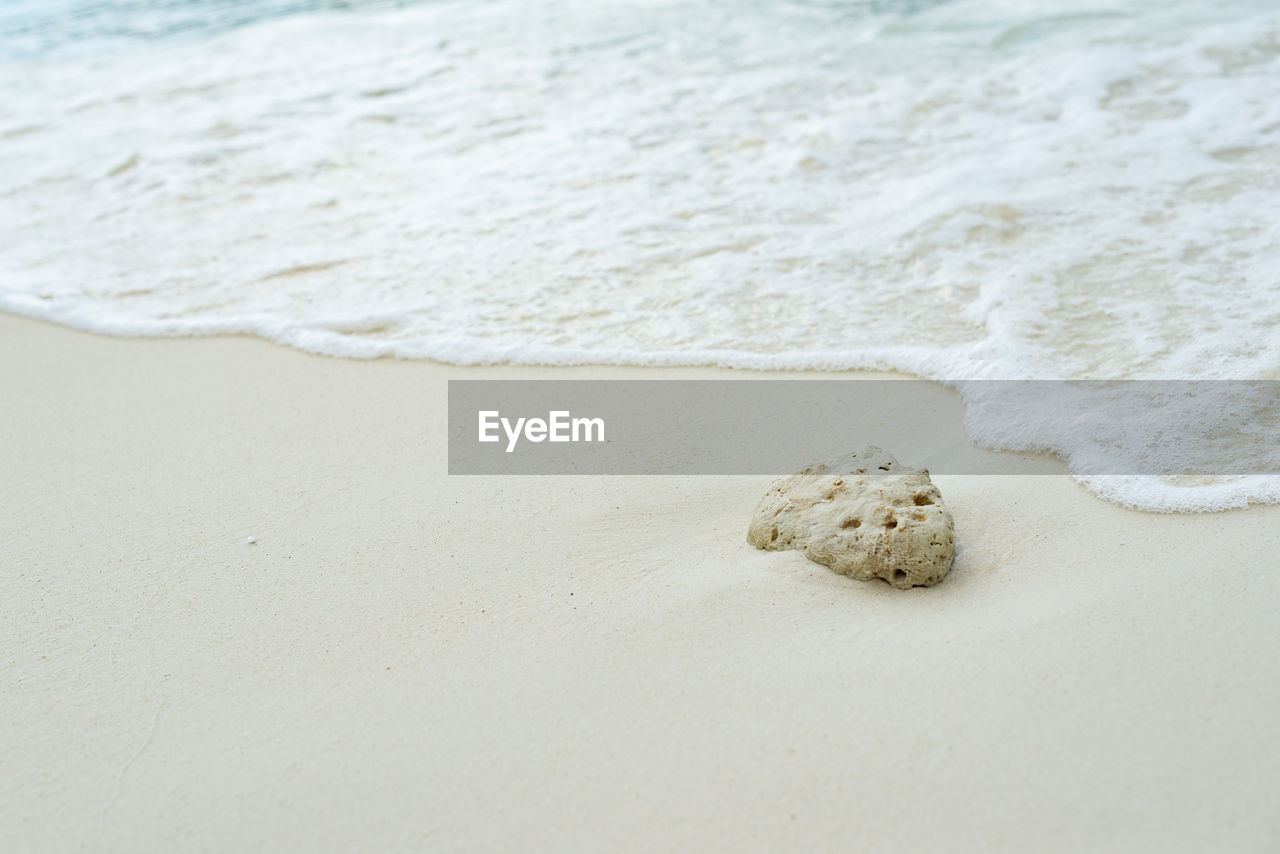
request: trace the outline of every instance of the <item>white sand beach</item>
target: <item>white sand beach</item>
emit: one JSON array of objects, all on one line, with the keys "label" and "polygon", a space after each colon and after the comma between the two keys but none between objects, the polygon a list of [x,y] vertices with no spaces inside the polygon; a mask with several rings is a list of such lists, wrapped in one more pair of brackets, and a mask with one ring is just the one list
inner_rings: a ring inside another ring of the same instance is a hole
[{"label": "white sand beach", "polygon": [[[1280,246],[1280,5],[1252,0],[729,0],[695,3],[642,0],[10,0],[0,8],[0,679],[0,852],[854,852],[860,854],[1280,853]],[[555,418],[572,411],[600,442],[552,446]],[[728,380],[712,383],[452,383],[464,380]],[[488,412],[525,457],[482,442]],[[812,473],[768,494],[775,474]]]},{"label": "white sand beach", "polygon": [[1191,516],[1130,512],[1093,497],[1067,476],[936,477],[956,521],[958,561],[942,585],[908,591],[843,578],[795,553],[759,553],[745,542],[746,525],[768,477],[449,477],[445,471],[445,380],[466,377],[720,377],[709,369],[458,368],[425,361],[351,361],[312,356],[248,338],[121,340],[0,316],[0,727],[0,849],[7,851],[705,850],[1265,852],[1280,849],[1280,656],[1280,506]]}]

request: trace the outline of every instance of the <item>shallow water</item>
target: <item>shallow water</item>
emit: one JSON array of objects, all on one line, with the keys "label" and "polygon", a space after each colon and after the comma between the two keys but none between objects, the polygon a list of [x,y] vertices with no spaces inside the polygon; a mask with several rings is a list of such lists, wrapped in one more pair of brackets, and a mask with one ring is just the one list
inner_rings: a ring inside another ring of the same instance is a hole
[{"label": "shallow water", "polygon": [[[1121,2],[1087,7],[1075,2],[832,3],[536,0],[525,2],[330,3],[21,3],[0,18],[0,308],[125,336],[246,332],[331,355],[427,357],[453,362],[716,364],[753,368],[892,368],[944,381],[977,378],[1280,378],[1280,14],[1270,2]],[[1201,486],[1147,481],[1092,487],[1123,503],[1162,509],[1206,509],[1280,498],[1273,478]],[[1070,458],[1077,446],[1057,433],[1049,446]],[[1047,444],[1028,432],[1024,447]]]}]

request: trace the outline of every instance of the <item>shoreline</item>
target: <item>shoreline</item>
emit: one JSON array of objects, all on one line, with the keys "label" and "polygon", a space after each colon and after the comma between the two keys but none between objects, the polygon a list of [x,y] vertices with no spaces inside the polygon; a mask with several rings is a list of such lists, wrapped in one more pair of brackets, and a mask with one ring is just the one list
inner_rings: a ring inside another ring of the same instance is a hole
[{"label": "shoreline", "polygon": [[0,565],[5,565],[1,718],[13,734],[0,799],[0,848],[274,848],[557,847],[860,848],[874,850],[1263,850],[1280,842],[1280,820],[1268,795],[1280,783],[1279,662],[1267,652],[1280,626],[1274,556],[1280,544],[1280,507],[1167,515],[1125,509],[1090,494],[1067,476],[936,476],[957,524],[957,566],[938,587],[906,592],[840,577],[794,553],[760,553],[745,543],[747,521],[771,477],[447,477],[445,473],[445,380],[451,377],[748,377],[762,373],[711,368],[459,367],[418,360],[324,358],[248,337],[125,340],[0,313]]}]

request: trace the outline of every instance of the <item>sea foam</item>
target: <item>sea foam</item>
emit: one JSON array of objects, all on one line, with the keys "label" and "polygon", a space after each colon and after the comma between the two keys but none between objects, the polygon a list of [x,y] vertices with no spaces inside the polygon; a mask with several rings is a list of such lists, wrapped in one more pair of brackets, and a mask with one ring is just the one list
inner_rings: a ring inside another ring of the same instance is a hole
[{"label": "sea foam", "polygon": [[[1132,1],[1095,8],[1068,1],[964,0],[944,4],[704,3],[538,0],[534,2],[442,2],[401,11],[286,16],[199,39],[149,40],[122,49],[8,58],[0,73],[0,308],[99,332],[135,336],[249,333],[306,350],[340,356],[429,358],[455,363],[707,365],[776,369],[894,369],[938,380],[1057,378],[1280,379],[1280,15],[1269,4]],[[1083,477],[1086,486],[1110,500],[1155,510],[1203,510],[1280,500],[1274,477],[1210,483]],[[975,421],[971,433],[989,445],[1052,449],[1077,464],[1086,439],[1063,432],[1000,436]]]}]

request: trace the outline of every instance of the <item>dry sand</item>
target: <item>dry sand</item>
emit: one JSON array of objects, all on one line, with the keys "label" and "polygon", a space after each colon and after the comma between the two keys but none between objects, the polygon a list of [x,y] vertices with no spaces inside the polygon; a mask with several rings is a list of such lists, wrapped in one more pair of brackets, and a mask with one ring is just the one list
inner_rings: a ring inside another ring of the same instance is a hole
[{"label": "dry sand", "polygon": [[794,553],[759,553],[745,543],[746,523],[769,478],[448,478],[444,472],[445,379],[466,376],[724,376],[718,371],[463,369],[422,362],[355,362],[312,357],[253,340],[114,340],[0,316],[0,727],[0,850],[513,850],[1178,851],[1280,851],[1280,507],[1190,517],[1135,513],[1099,501],[1065,476],[936,477],[957,520],[957,567],[940,587],[908,591],[842,578]]}]

